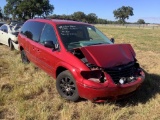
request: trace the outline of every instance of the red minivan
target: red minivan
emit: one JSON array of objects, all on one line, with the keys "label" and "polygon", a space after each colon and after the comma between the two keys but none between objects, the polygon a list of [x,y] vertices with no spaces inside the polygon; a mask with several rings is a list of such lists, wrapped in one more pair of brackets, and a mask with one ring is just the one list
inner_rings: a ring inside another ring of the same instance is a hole
[{"label": "red minivan", "polygon": [[31,19],[24,23],[18,36],[19,48],[21,52],[22,63],[27,63],[32,62],[56,79],[56,87],[59,94],[64,98],[71,101],[78,101],[80,97],[93,101],[97,102],[106,100],[108,98],[118,98],[122,96],[126,96],[131,93],[135,91],[141,84],[144,81],[145,75],[137,61],[135,57],[135,53],[133,49],[130,44],[115,44],[109,39],[100,31],[92,25],[85,23],[67,20],[41,19]]}]

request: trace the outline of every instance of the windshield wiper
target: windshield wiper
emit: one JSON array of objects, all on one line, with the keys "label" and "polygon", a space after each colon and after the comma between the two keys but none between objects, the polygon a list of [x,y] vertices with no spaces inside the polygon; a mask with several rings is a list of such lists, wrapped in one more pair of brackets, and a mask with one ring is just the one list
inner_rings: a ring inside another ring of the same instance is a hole
[{"label": "windshield wiper", "polygon": [[102,44],[106,44],[104,43],[93,43],[95,44],[86,45],[89,46]]}]

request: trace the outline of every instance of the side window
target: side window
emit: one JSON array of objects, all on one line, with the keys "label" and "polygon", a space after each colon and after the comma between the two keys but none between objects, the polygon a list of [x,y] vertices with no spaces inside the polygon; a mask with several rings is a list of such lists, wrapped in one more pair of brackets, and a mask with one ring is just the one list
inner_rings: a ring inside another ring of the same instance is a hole
[{"label": "side window", "polygon": [[4,26],[4,32],[8,33],[8,29],[7,26]]},{"label": "side window", "polygon": [[25,23],[22,28],[20,32],[22,34],[34,41],[38,42],[43,28],[44,28],[45,23],[32,21],[29,21]]},{"label": "side window", "polygon": [[53,41],[53,43],[57,43],[57,40],[55,32],[52,26],[48,24],[46,24],[43,30],[42,34],[40,38],[40,43],[42,43],[42,44],[46,41]]},{"label": "side window", "polygon": [[2,25],[0,30],[4,32],[8,33],[8,30],[6,25],[3,25],[3,27]]},{"label": "side window", "polygon": [[20,35],[21,34],[25,35],[26,30],[27,32],[27,27],[29,24],[29,22],[26,22],[22,27],[20,31]]},{"label": "side window", "polygon": [[0,28],[1,32],[2,31],[4,30],[4,26],[3,24]]}]

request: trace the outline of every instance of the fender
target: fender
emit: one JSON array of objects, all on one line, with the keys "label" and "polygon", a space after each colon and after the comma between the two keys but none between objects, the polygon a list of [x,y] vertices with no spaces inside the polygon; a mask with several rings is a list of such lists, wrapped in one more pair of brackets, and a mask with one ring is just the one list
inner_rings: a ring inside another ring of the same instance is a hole
[{"label": "fender", "polygon": [[[77,83],[82,83],[83,78],[82,77],[80,74],[77,74],[82,72],[79,72],[83,70],[78,68],[77,68],[65,62],[58,62],[56,65],[54,73],[55,76],[53,77],[56,78],[56,71],[58,68],[59,67],[63,67],[70,71],[70,72],[75,79]],[[88,70],[90,69],[86,67],[86,70]]]}]

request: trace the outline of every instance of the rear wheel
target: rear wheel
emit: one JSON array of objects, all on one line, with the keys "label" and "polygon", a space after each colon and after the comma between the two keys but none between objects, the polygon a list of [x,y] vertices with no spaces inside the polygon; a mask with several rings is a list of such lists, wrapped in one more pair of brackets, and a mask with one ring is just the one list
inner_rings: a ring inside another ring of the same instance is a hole
[{"label": "rear wheel", "polygon": [[56,82],[56,87],[59,94],[64,98],[68,100],[73,101],[75,102],[79,100],[80,97],[79,96],[75,80],[74,79],[70,72],[67,70],[64,71],[58,75]]},{"label": "rear wheel", "polygon": [[24,50],[21,50],[21,55],[22,63],[27,64],[30,62],[28,59]]},{"label": "rear wheel", "polygon": [[13,45],[12,40],[9,40],[9,46],[10,50],[14,50],[14,46]]}]

